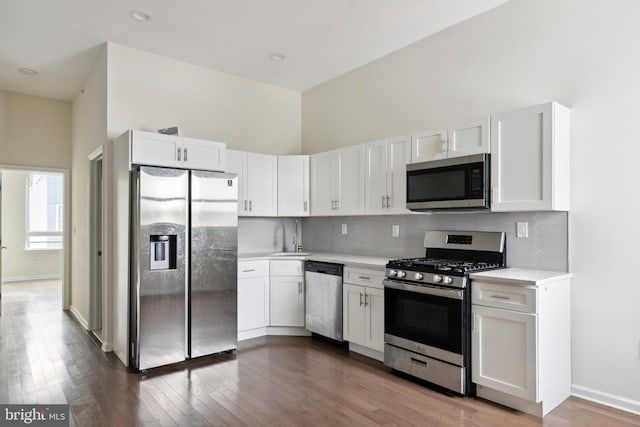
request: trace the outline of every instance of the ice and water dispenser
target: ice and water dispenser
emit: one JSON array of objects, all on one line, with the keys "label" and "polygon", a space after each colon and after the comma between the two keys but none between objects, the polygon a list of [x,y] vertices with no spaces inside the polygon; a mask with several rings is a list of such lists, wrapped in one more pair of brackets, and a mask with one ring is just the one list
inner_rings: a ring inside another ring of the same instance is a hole
[{"label": "ice and water dispenser", "polygon": [[153,271],[156,270],[163,270],[176,269],[176,261],[177,235],[150,235],[150,244],[149,248],[150,264],[149,270]]}]

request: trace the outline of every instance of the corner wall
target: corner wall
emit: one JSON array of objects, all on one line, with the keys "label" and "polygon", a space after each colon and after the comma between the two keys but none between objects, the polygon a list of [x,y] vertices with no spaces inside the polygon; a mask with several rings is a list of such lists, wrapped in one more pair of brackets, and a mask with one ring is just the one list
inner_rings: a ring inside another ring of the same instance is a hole
[{"label": "corner wall", "polygon": [[640,29],[637,23],[640,3],[632,0],[512,0],[504,5],[443,31],[381,59],[303,93],[303,152],[312,153],[476,118],[484,115],[556,100],[571,108],[571,211],[569,215],[569,268],[574,274],[572,289],[572,378],[575,394],[640,412],[640,322],[638,274],[636,270],[640,229],[635,225],[640,201],[634,188],[638,181],[636,173],[640,147],[630,125],[637,122],[640,109]]}]

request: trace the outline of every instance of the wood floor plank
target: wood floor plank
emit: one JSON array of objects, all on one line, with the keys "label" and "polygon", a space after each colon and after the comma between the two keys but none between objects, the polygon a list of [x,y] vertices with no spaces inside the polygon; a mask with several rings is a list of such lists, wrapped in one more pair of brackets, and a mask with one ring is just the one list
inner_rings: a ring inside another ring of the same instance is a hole
[{"label": "wood floor plank", "polygon": [[235,355],[225,355],[195,360],[180,367],[155,369],[143,375],[129,372],[112,353],[103,353],[96,341],[80,327],[71,315],[60,310],[60,283],[52,281],[4,285],[0,321],[0,403],[70,403],[71,426],[234,426],[333,426],[366,427],[375,425],[390,426],[480,427],[491,426],[527,427],[534,426],[572,427],[577,426],[640,426],[639,416],[571,397],[542,420],[480,399],[453,397],[391,373],[378,362],[367,359],[320,340],[304,337],[263,337],[241,342]]}]

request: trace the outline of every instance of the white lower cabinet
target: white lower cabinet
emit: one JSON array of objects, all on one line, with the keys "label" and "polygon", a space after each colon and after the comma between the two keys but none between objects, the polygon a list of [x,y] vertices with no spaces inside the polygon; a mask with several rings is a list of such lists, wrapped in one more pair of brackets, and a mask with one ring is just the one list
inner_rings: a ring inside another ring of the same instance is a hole
[{"label": "white lower cabinet", "polygon": [[[269,260],[262,260],[260,261],[240,261],[238,264],[238,325],[239,339],[243,338],[243,332],[266,327],[269,325],[269,304],[270,300],[269,295],[270,288],[269,275]],[[244,334],[244,338],[250,337],[251,334]]]},{"label": "white lower cabinet", "polygon": [[477,385],[477,396],[541,417],[545,415],[570,395],[571,379],[570,338],[570,275],[562,273],[515,269],[507,269],[490,272],[473,274],[471,283],[473,328],[472,337],[472,381]]},{"label": "white lower cabinet", "polygon": [[367,355],[378,360],[383,360],[384,344],[384,291],[382,283],[384,271],[345,267],[344,271],[343,296],[343,337],[345,341],[349,341],[350,350]]},{"label": "white lower cabinet", "polygon": [[271,276],[270,279],[270,326],[300,327],[304,327],[305,323],[305,297],[303,269],[303,261],[295,260],[271,260],[270,265]]}]

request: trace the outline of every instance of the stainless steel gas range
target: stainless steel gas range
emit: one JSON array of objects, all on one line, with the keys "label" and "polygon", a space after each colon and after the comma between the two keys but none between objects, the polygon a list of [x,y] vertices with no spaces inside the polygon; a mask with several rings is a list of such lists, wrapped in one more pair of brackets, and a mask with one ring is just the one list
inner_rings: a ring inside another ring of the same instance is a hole
[{"label": "stainless steel gas range", "polygon": [[473,394],[471,379],[471,302],[469,286],[469,273],[506,267],[506,235],[500,232],[442,231],[427,231],[424,240],[425,258],[392,260],[387,264],[384,285],[385,307],[385,335],[384,364],[393,369],[427,381],[462,395]]}]

